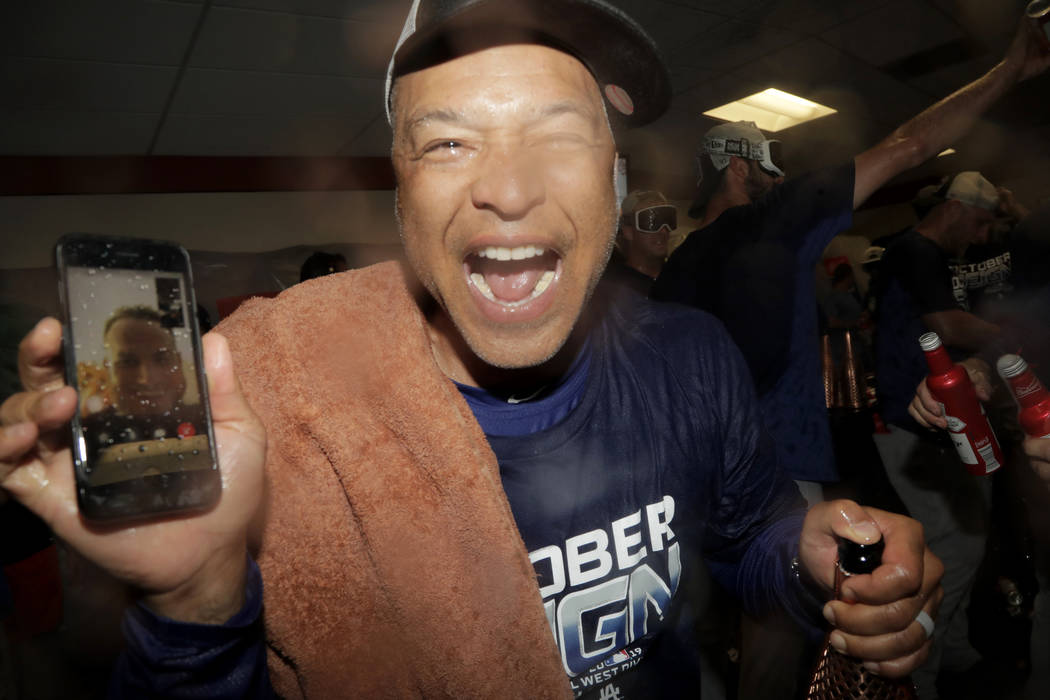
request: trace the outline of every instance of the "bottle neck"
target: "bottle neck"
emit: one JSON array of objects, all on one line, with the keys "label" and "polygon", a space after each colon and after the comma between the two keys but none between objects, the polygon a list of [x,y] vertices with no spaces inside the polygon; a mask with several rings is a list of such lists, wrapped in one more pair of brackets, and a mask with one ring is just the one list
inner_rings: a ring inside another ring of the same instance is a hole
[{"label": "bottle neck", "polygon": [[954,365],[954,363],[943,345],[931,350],[924,351],[928,365],[930,369],[930,373],[935,375],[944,374],[950,371]]},{"label": "bottle neck", "polygon": [[1023,408],[1035,405],[1050,398],[1050,394],[1031,370],[1027,369],[1015,377],[1008,378],[1008,382],[1018,403]]}]

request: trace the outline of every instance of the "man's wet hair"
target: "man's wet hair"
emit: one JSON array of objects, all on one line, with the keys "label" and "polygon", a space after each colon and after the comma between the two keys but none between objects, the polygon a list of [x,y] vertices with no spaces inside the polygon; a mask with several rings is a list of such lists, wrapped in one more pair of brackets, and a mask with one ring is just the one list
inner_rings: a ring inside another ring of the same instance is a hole
[{"label": "man's wet hair", "polygon": [[110,329],[117,321],[126,319],[135,320],[140,320],[155,323],[167,331],[171,334],[170,324],[167,318],[158,311],[150,307],[142,305],[135,305],[117,308],[104,325],[103,337],[107,336]]}]

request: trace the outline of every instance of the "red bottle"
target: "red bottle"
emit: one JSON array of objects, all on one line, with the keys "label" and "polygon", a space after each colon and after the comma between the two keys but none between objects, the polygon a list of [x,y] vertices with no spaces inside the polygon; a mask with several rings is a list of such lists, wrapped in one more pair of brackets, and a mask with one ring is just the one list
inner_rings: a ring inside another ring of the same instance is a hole
[{"label": "red bottle", "polygon": [[1024,359],[1017,355],[1008,354],[999,358],[996,370],[1011,389],[1019,408],[1019,423],[1026,434],[1031,437],[1050,439],[1050,394],[1031,370]]},{"label": "red bottle", "polygon": [[[916,700],[918,696],[915,687],[910,678],[891,679],[869,672],[858,659],[841,654],[830,646],[830,632],[822,648],[806,694],[806,700]],[[884,543],[881,539],[876,543],[865,545],[842,539],[839,545],[839,560],[836,568],[835,587],[836,598],[841,598],[841,587],[846,578],[855,575],[871,573],[880,565]]]},{"label": "red bottle", "polygon": [[960,458],[970,473],[976,475],[987,475],[998,469],[1004,461],[1001,449],[965,369],[952,361],[937,334],[931,332],[920,336],[919,342],[925,354],[930,373],[927,379],[927,386],[935,399],[940,403],[947,422],[949,434]]}]

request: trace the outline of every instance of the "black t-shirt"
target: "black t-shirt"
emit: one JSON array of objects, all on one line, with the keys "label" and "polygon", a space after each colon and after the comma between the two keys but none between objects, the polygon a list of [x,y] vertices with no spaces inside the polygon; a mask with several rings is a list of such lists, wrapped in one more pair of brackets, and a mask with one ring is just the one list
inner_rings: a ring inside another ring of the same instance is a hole
[{"label": "black t-shirt", "polygon": [[968,309],[980,316],[985,308],[996,305],[1008,297],[1013,292],[1012,275],[1012,258],[1008,235],[985,244],[969,246],[963,258],[951,260],[950,264],[953,276],[959,279],[966,293]]},{"label": "black t-shirt", "polygon": [[644,296],[648,296],[654,283],[654,279],[628,265],[623,257],[618,251],[614,251],[603,275],[603,283],[609,283],[631,289]]},{"label": "black t-shirt", "polygon": [[876,358],[879,399],[883,418],[902,427],[918,430],[918,426],[906,411],[915,393],[916,388],[927,372],[927,364],[917,339],[929,330],[920,317],[925,314],[955,309],[968,310],[968,297],[965,283],[953,273],[948,255],[934,242],[912,229],[897,238],[882,257],[883,296],[878,305],[876,340]]},{"label": "black t-shirt", "polygon": [[706,227],[694,232],[673,252],[652,289],[652,298],[687,304],[711,312],[721,320],[744,355],[760,397],[763,417],[777,444],[783,466],[793,478],[821,482],[838,481],[826,411],[820,363],[817,304],[812,270],[832,237],[851,226],[855,170],[852,162],[839,167],[805,174],[772,189],[765,197],[751,204],[728,209]]}]

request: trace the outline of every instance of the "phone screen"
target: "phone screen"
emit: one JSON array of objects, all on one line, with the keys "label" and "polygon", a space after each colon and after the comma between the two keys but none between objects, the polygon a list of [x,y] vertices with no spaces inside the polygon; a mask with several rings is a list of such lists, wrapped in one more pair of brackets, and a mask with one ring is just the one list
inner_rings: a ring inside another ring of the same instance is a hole
[{"label": "phone screen", "polygon": [[[217,481],[199,479],[200,474],[216,470],[195,319],[186,256],[151,248],[159,244],[114,243],[102,256],[96,246],[66,243],[59,251],[67,317],[67,373],[73,375],[80,401],[73,431],[73,446],[81,501],[103,518],[201,507],[214,497]],[[156,266],[147,265],[152,251]]]}]

